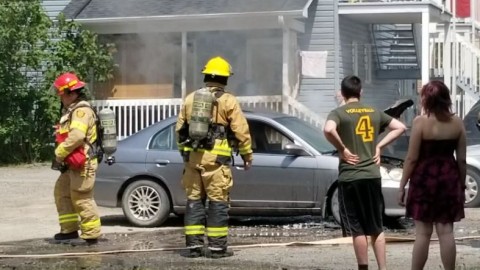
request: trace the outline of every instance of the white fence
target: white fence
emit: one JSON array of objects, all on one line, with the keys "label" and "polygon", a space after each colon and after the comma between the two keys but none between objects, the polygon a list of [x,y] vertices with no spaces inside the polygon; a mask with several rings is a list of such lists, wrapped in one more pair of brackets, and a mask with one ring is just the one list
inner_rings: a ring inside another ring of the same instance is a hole
[{"label": "white fence", "polygon": [[127,137],[134,133],[159,121],[178,114],[182,103],[182,99],[135,99],[131,100],[97,100],[93,102],[93,106],[99,111],[104,108],[107,107],[111,109],[115,112],[117,123],[117,136],[119,140]]},{"label": "white fence", "polygon": [[[153,124],[178,114],[182,104],[182,99],[178,98],[172,99],[134,99],[112,100],[99,100],[93,101],[93,106],[99,111],[104,108],[108,107],[114,111],[116,115],[117,125],[117,138],[121,140]],[[268,111],[282,112],[282,96],[278,95],[276,96],[263,96],[237,97],[244,111],[253,110],[264,109]],[[287,107],[287,114],[298,117],[314,126],[321,128],[326,119],[315,113],[292,97],[286,97]],[[457,108],[461,108],[462,104],[466,114],[466,107],[471,107],[477,101],[464,99],[459,95],[457,98]]]},{"label": "white fence", "polygon": [[[93,102],[94,107],[99,111],[103,108],[107,107],[111,109],[115,112],[117,121],[117,135],[119,140],[123,139],[133,134],[142,129],[167,118],[178,114],[182,104],[182,99],[178,98],[172,99],[139,99],[117,100],[97,100]],[[282,95],[277,95],[273,96],[250,96],[236,97],[244,110],[254,109],[257,110],[266,110],[278,112],[282,111]],[[289,114],[296,116],[316,126],[320,126],[324,120],[307,108],[307,107],[290,97],[286,98],[288,106]]]}]

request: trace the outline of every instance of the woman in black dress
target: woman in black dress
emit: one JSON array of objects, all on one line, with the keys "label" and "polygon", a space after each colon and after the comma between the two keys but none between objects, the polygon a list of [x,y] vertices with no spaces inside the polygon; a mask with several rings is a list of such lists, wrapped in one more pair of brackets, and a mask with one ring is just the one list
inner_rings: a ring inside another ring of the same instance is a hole
[{"label": "woman in black dress", "polygon": [[[439,238],[441,258],[445,269],[455,269],[456,247],[453,232],[453,223],[461,220],[464,216],[464,212],[466,164],[466,144],[465,131],[462,119],[454,115],[451,111],[452,102],[450,96],[450,92],[443,82],[437,81],[431,81],[421,89],[421,101],[424,114],[414,118],[409,146],[398,198],[399,204],[406,205],[406,216],[414,218],[416,235],[413,251],[412,262],[412,269],[423,269],[428,257],[429,244],[434,225]],[[409,182],[408,195],[405,199],[405,186]]]}]

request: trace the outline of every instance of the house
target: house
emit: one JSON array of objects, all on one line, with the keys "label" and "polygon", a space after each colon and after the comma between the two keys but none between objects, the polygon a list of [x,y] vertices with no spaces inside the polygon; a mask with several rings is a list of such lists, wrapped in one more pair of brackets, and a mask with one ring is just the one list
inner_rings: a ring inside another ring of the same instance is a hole
[{"label": "house", "polygon": [[71,0],[41,0],[43,8],[44,6],[45,11],[51,20],[55,20],[59,13],[62,12],[65,7],[69,4]]},{"label": "house", "polygon": [[[229,86],[245,107],[264,107],[299,116],[315,124],[321,124],[329,111],[336,106],[334,96],[341,80],[345,75],[358,74],[364,81],[364,100],[381,108],[389,106],[398,98],[409,97],[416,100],[419,87],[433,77],[442,79],[451,87],[453,96],[459,101],[454,105],[461,116],[479,97],[479,77],[480,52],[471,36],[478,38],[478,25],[472,19],[470,30],[461,34],[458,30],[462,24],[468,25],[468,20],[459,20],[454,12],[458,1],[422,0],[385,1],[375,0],[188,0],[179,1],[159,0],[71,0],[63,11],[66,15],[99,34],[103,39],[117,44],[118,52],[115,60],[119,65],[113,81],[94,85],[97,107],[108,106],[114,108],[119,119],[119,137],[123,138],[152,123],[177,113],[184,96],[202,85],[201,69],[206,60],[219,54],[231,62],[235,74],[229,81]],[[409,121],[417,113],[413,108],[405,120]],[[316,61],[315,68],[309,68],[306,61]],[[457,57],[452,57],[452,52],[457,52]]]}]

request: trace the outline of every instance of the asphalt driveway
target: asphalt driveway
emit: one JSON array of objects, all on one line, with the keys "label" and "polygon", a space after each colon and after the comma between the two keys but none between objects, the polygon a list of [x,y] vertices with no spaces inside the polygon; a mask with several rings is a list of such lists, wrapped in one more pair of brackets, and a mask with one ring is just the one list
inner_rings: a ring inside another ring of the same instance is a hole
[{"label": "asphalt driveway", "polygon": [[[129,225],[119,209],[100,208],[104,236],[98,246],[88,247],[65,245],[54,245],[49,240],[58,230],[57,218],[53,198],[53,188],[58,172],[50,170],[48,163],[33,165],[0,168],[0,195],[2,199],[0,206],[0,269],[240,269],[355,269],[356,265],[352,247],[347,238],[334,243],[313,245],[312,241],[336,239],[342,235],[336,224],[313,217],[285,218],[233,218],[230,233],[230,243],[236,256],[219,260],[200,259],[189,259],[182,256],[182,250],[184,243],[181,218],[170,218],[163,227],[155,228],[136,228]],[[480,238],[475,239],[458,240],[458,269],[480,269]],[[387,246],[387,258],[389,269],[409,269],[413,242],[390,243]],[[456,224],[456,237],[472,237],[480,235],[480,209],[467,209],[467,218]],[[399,227],[386,227],[386,235],[392,237],[414,238],[413,229],[410,220],[402,220]],[[431,242],[430,258],[425,269],[441,269],[441,263],[438,242]],[[89,256],[80,255],[70,258],[56,256],[46,259],[33,258],[40,254],[58,254],[66,252],[77,254],[85,252]],[[8,254],[20,255],[24,258],[1,258]],[[370,263],[373,269],[375,264],[373,253],[370,252]],[[106,252],[111,254],[102,255],[98,252]],[[288,245],[300,242],[304,244]]]}]

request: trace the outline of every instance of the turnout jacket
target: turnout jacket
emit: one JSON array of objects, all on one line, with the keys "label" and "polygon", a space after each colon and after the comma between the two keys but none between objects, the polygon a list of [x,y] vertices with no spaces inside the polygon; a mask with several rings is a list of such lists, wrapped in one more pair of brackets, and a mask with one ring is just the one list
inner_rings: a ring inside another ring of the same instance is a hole
[{"label": "turnout jacket", "polygon": [[[213,105],[212,116],[213,125],[214,124],[222,125],[230,128],[238,142],[238,147],[239,153],[244,161],[249,161],[253,160],[251,145],[251,138],[248,123],[235,96],[223,90],[223,87],[212,84],[207,84],[207,88],[212,92],[219,91],[220,93],[216,100],[216,104]],[[176,133],[177,143],[180,151],[186,152],[193,151],[193,149],[187,146],[182,145],[179,139],[179,132],[185,122],[190,123],[193,101],[195,91],[186,97],[182,108],[178,116],[176,126]],[[207,150],[201,149],[201,151],[208,151],[213,154],[225,156],[232,156],[232,150],[226,139],[222,140],[217,139],[212,150]]]},{"label": "turnout jacket", "polygon": [[[68,164],[69,163],[69,156],[81,154],[83,155],[87,161],[90,157],[88,153],[91,153],[90,148],[97,139],[97,133],[95,119],[95,114],[87,101],[80,101],[72,104],[67,108],[63,110],[62,116],[57,127],[57,138],[60,137],[64,138],[56,145],[55,154],[57,159],[64,161]],[[78,167],[78,164],[69,164],[74,167]]]}]

